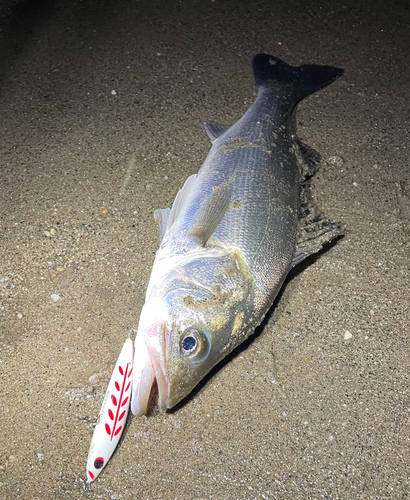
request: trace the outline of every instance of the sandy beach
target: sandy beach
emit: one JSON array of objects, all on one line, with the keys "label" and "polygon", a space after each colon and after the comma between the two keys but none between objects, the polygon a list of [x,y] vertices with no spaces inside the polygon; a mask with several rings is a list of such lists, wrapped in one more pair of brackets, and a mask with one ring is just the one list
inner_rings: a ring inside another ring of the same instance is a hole
[{"label": "sandy beach", "polygon": [[[0,7],[0,454],[0,500],[82,498],[155,500],[232,499],[295,500],[404,499],[410,497],[410,292],[409,36],[410,8],[407,2],[266,1],[244,2],[231,0],[131,1],[5,0]],[[262,328],[201,383],[191,396],[171,411],[161,415],[153,406],[146,418],[131,417],[116,453],[90,490],[84,489],[85,469],[92,431],[111,373],[129,329],[137,326],[159,238],[153,210],[168,207],[188,176],[198,171],[211,146],[202,124],[211,118],[230,124],[239,119],[257,96],[250,61],[259,52],[270,53],[293,65],[322,64],[345,68],[344,77],[300,103],[297,121],[298,136],[322,155],[322,167],[312,182],[312,198],[326,216],[343,224],[347,235],[293,271]]]}]

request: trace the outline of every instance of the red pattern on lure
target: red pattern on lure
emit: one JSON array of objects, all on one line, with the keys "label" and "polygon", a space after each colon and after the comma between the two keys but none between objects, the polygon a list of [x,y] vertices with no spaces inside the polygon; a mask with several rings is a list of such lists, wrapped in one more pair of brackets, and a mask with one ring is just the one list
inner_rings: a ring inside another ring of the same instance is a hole
[{"label": "red pattern on lure", "polygon": [[[112,441],[113,437],[118,435],[118,434],[124,426],[120,425],[117,429],[116,427],[117,423],[121,422],[127,410],[123,410],[119,416],[122,407],[127,404],[129,400],[129,396],[123,397],[130,387],[131,381],[127,380],[131,377],[132,371],[132,366],[130,369],[130,363],[126,364],[125,373],[121,364],[119,367],[119,371],[122,377],[121,385],[115,380],[114,386],[116,390],[120,393],[118,400],[112,393],[111,397],[111,401],[115,408],[116,406],[116,411],[115,416],[111,409],[108,409],[108,415],[110,420],[114,421],[112,429],[108,423],[105,423],[105,429],[108,435],[110,435],[110,441]],[[126,389],[125,387],[128,382]]]},{"label": "red pattern on lure", "polygon": [[109,383],[107,391],[100,411],[99,420],[94,432],[90,448],[87,464],[87,478],[88,482],[94,481],[107,463],[115,449],[123,432],[129,408],[131,387],[131,377],[133,370],[132,360],[133,356],[133,346],[132,342],[129,338],[125,343],[118,359]]}]

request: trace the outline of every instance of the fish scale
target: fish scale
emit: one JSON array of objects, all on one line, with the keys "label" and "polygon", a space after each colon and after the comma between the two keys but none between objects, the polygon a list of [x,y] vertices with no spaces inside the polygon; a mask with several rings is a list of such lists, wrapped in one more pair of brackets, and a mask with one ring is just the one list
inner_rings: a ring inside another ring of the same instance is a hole
[{"label": "fish scale", "polygon": [[[214,142],[212,150],[202,167],[186,208],[170,233],[168,238],[175,238],[184,246],[184,229],[191,226],[202,200],[210,195],[215,185],[233,178],[232,185],[233,198],[242,200],[240,208],[229,208],[222,218],[215,232],[208,241],[209,245],[221,245],[227,248],[239,248],[259,292],[258,309],[265,309],[270,306],[270,297],[275,294],[282,283],[282,269],[290,266],[294,256],[299,197],[299,176],[296,158],[292,151],[290,126],[292,107],[282,102],[278,107],[276,97],[278,92],[276,88],[263,89],[255,103],[239,121]],[[269,120],[259,120],[260,116],[270,116]],[[274,143],[273,132],[277,137]],[[216,169],[219,174],[212,174]],[[190,208],[195,206],[195,212]],[[277,267],[277,272],[271,272]]]}]

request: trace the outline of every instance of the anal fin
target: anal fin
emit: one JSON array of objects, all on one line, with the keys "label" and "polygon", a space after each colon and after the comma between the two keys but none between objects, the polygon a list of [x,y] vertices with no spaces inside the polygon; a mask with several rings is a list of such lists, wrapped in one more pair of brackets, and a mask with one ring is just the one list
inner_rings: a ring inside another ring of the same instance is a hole
[{"label": "anal fin", "polygon": [[331,221],[322,215],[311,198],[310,186],[312,177],[320,167],[321,161],[321,155],[315,150],[298,139],[295,139],[296,147],[296,156],[300,172],[300,205],[299,224],[295,254],[292,263],[293,268],[306,258],[320,251],[323,247],[346,233],[340,222]]},{"label": "anal fin", "polygon": [[293,259],[292,266],[293,268],[309,256],[319,252],[325,245],[330,243],[337,238],[346,233],[339,222],[330,221],[324,218],[318,218],[308,222],[306,221],[300,226],[298,235],[295,255]]},{"label": "anal fin", "polygon": [[296,144],[296,155],[301,175],[301,182],[304,182],[315,174],[320,167],[321,161],[321,155],[316,150],[302,142],[300,139],[296,138],[295,140]]}]

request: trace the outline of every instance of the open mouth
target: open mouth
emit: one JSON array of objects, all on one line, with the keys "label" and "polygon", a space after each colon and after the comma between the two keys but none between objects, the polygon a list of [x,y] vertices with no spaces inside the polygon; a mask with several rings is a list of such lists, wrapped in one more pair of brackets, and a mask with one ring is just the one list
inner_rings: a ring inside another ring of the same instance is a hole
[{"label": "open mouth", "polygon": [[134,375],[132,393],[131,410],[135,416],[140,416],[146,414],[150,403],[157,390],[158,392],[158,407],[161,412],[165,412],[167,408],[168,392],[168,385],[165,373],[167,329],[165,321],[158,321],[145,330],[143,335],[138,334],[135,343],[135,354],[133,371]]},{"label": "open mouth", "polygon": [[166,361],[167,333],[166,322],[162,321],[156,323],[145,332],[145,341],[150,359],[154,369],[158,391],[158,407],[161,412],[165,412],[167,408],[168,390],[168,385],[165,372]]}]

